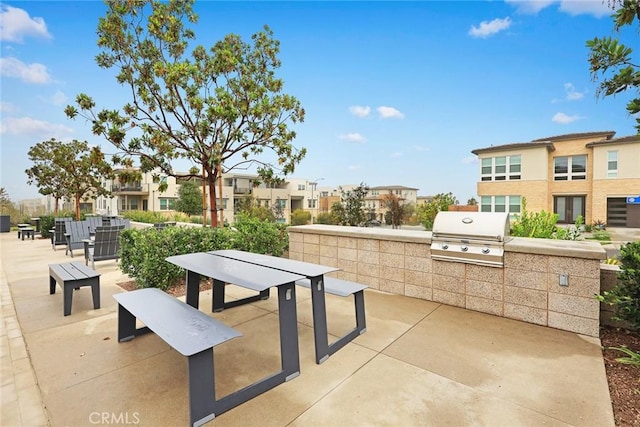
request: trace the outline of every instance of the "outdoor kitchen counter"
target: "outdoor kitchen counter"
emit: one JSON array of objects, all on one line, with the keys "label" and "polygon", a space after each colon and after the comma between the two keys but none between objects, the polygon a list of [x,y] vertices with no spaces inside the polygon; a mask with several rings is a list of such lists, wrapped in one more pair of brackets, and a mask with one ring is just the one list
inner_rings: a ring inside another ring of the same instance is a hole
[{"label": "outdoor kitchen counter", "polygon": [[513,237],[504,246],[505,252],[524,253],[577,258],[602,260],[606,259],[606,251],[599,242],[587,241],[576,241]]}]

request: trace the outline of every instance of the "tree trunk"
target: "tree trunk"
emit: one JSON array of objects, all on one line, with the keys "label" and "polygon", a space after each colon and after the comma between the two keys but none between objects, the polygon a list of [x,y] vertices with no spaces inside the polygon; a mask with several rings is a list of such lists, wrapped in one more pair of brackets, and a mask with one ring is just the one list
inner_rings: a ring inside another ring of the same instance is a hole
[{"label": "tree trunk", "polygon": [[59,197],[54,197],[55,202],[54,209],[54,216],[57,216],[59,211],[59,207],[58,209],[59,203]]},{"label": "tree trunk", "polygon": [[217,201],[215,183],[216,174],[212,174],[209,171],[207,178],[209,190],[209,197],[210,215],[211,219],[210,221],[211,227],[218,227],[217,206]]},{"label": "tree trunk", "polygon": [[77,193],[75,196],[75,206],[76,220],[79,221],[80,219],[80,197]]}]

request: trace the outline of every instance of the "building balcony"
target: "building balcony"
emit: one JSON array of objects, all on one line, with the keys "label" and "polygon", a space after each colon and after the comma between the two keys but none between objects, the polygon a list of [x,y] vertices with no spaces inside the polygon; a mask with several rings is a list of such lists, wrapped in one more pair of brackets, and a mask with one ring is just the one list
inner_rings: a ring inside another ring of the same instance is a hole
[{"label": "building balcony", "polygon": [[111,190],[113,194],[142,195],[148,195],[149,193],[148,188],[141,185],[131,185],[113,185]]}]

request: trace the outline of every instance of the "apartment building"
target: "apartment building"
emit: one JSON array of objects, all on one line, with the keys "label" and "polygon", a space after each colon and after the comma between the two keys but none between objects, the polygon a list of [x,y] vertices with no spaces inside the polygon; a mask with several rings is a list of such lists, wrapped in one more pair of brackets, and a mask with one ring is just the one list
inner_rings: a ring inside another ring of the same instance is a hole
[{"label": "apartment building", "polygon": [[529,142],[509,144],[471,150],[479,159],[480,166],[477,190],[480,200],[480,210],[484,212],[501,212],[520,213],[523,199],[526,198],[527,210],[535,212],[544,211],[558,213],[560,223],[573,223],[580,214],[587,224],[597,221],[606,222],[609,226],[624,227],[640,227],[640,135],[616,138],[614,130],[561,135],[538,139]]},{"label": "apartment building", "polygon": [[376,217],[379,221],[384,222],[385,216],[388,210],[384,198],[388,195],[392,195],[398,198],[400,205],[406,205],[411,204],[416,205],[418,198],[418,189],[399,185],[393,185],[389,186],[382,186],[370,187],[367,195],[365,198],[365,208],[370,209],[374,212]]}]

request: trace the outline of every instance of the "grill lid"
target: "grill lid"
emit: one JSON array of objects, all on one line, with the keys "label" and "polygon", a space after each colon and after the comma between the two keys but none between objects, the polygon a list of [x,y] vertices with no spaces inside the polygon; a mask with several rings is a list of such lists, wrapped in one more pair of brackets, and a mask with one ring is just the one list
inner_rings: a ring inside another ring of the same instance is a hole
[{"label": "grill lid", "polygon": [[508,213],[481,212],[472,212],[442,211],[437,214],[432,227],[432,239],[452,238],[453,239],[478,240],[504,243],[509,235],[510,225]]}]

